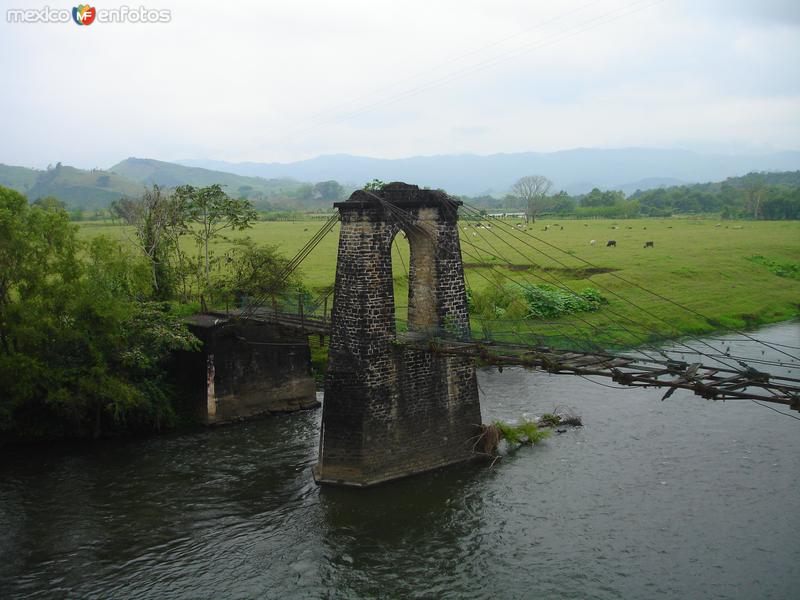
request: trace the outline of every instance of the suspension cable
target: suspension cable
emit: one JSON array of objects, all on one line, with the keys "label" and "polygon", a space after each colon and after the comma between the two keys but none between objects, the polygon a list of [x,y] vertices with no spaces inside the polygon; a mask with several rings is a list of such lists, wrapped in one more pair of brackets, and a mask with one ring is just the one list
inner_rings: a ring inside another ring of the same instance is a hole
[{"label": "suspension cable", "polygon": [[[639,284],[629,280],[613,272],[607,274],[627,284],[638,288],[664,301],[672,304],[710,323],[716,321],[693,309]],[[572,254],[553,244],[539,237],[529,233],[526,230],[521,233],[538,241],[591,267],[598,268],[595,264],[579,256]],[[756,342],[771,348],[796,360],[800,360],[800,357],[785,352],[774,347],[770,343],[758,339],[740,330],[720,324],[725,329],[736,333]],[[479,209],[471,205],[465,204],[463,205],[473,211],[480,213]],[[499,220],[494,221],[506,225]]]},{"label": "suspension cable", "polygon": [[[671,327],[675,332],[681,332],[670,322],[649,310],[638,305],[634,302],[599,282],[592,280],[596,285],[611,294],[629,304],[638,310],[655,318]],[[567,264],[544,251],[521,239],[515,235],[509,234],[509,235],[531,249],[541,254],[565,268],[570,268]],[[716,353],[720,353],[720,349],[689,333],[689,337],[713,350]],[[694,351],[695,349],[678,340],[678,343]],[[564,253],[570,254],[549,243],[547,245],[551,246]],[[496,220],[495,221],[506,227],[511,227],[506,224]],[[718,361],[730,367],[733,366],[723,361]],[[468,210],[475,212],[477,210],[470,206]],[[533,236],[529,236],[535,239],[540,239]],[[517,229],[511,228],[515,233]],[[480,212],[476,213],[480,216]],[[705,356],[706,354],[701,352]]]}]

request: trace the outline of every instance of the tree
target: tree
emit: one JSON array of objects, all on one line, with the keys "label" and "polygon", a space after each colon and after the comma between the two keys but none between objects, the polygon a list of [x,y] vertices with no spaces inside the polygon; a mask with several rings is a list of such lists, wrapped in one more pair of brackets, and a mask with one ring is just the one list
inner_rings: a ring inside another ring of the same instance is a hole
[{"label": "tree", "polygon": [[243,230],[252,226],[252,222],[257,219],[257,214],[248,199],[233,199],[227,196],[218,184],[197,189],[187,184],[176,189],[175,196],[180,205],[184,221],[188,226],[186,231],[193,236],[203,255],[205,282],[206,286],[210,285],[210,259],[209,246],[211,241],[219,236],[223,230]]},{"label": "tree", "polygon": [[128,198],[120,198],[120,199],[112,201],[109,206],[109,211],[113,219],[119,219],[123,224],[134,225],[136,220],[136,212],[135,201]]},{"label": "tree", "polygon": [[759,173],[750,173],[743,178],[743,190],[745,198],[745,209],[752,212],[754,220],[760,218],[761,206],[767,191],[763,175]]},{"label": "tree", "polygon": [[25,197],[0,186],[0,391],[0,438],[25,439],[99,435],[110,429],[158,428],[171,418],[173,411],[161,361],[174,349],[196,348],[197,340],[160,304],[145,301],[151,291],[150,266],[114,240],[99,237],[86,244],[78,240],[77,228],[69,223],[67,213],[56,206],[29,206]]},{"label": "tree", "polygon": [[303,201],[308,201],[313,199],[314,195],[314,188],[311,184],[303,183],[298,186],[294,191],[292,195],[298,200]]},{"label": "tree", "polygon": [[289,260],[280,254],[276,246],[258,245],[248,238],[237,241],[235,246],[226,257],[228,268],[226,274],[218,281],[216,286],[227,300],[232,300],[237,303],[246,298],[262,298],[280,296],[291,288],[301,286],[296,272],[287,277]]},{"label": "tree", "polygon": [[340,199],[344,191],[344,189],[337,181],[332,180],[320,182],[314,185],[314,194],[322,200],[333,201]]},{"label": "tree", "polygon": [[611,207],[625,201],[625,194],[620,191],[611,191],[613,190],[602,191],[597,188],[593,188],[590,192],[581,198],[581,206],[588,207]]},{"label": "tree", "polygon": [[546,196],[552,187],[553,183],[544,176],[535,175],[520,178],[512,187],[512,191],[520,200],[525,208],[526,216],[526,222],[530,221],[534,223],[536,214],[539,210],[539,204]]},{"label": "tree", "polygon": [[135,227],[135,241],[151,266],[153,287],[157,298],[166,299],[171,297],[174,284],[169,262],[170,249],[178,243],[178,235],[170,229],[184,229],[182,207],[179,201],[162,193],[158,186],[154,185],[152,189],[147,189],[139,200],[126,206],[127,211],[126,220]]}]

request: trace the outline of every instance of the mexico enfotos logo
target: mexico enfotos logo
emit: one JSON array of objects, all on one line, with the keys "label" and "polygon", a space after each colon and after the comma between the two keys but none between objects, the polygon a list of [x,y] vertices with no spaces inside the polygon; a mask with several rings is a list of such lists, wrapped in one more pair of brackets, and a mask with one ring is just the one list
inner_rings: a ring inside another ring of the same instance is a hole
[{"label": "mexico enfotos logo", "polygon": [[67,23],[73,22],[80,26],[88,26],[94,23],[147,24],[170,23],[172,18],[171,10],[148,8],[144,6],[135,7],[127,6],[122,6],[115,8],[96,8],[90,5],[81,4],[70,9],[46,6],[38,9],[24,9],[16,8],[8,9],[6,13],[6,19],[8,23],[36,24]]}]

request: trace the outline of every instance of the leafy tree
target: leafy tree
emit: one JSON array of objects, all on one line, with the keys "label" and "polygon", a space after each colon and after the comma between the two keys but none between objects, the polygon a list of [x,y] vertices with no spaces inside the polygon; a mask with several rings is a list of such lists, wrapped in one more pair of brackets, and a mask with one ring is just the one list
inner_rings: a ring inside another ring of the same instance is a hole
[{"label": "leafy tree", "polygon": [[192,348],[197,341],[161,305],[144,301],[152,292],[149,265],[115,241],[100,237],[82,244],[64,211],[55,206],[29,206],[24,196],[0,187],[0,390],[0,436],[20,439],[99,435],[105,431],[160,427],[171,419],[173,412],[161,364],[166,355],[175,348]]},{"label": "leafy tree", "polygon": [[784,186],[772,186],[769,190],[767,196],[762,205],[762,216],[766,219],[800,219],[800,188],[796,188],[792,189]]},{"label": "leafy tree", "polygon": [[320,182],[314,185],[314,194],[322,200],[333,201],[340,199],[345,189],[337,181],[331,180]]},{"label": "leafy tree", "polygon": [[258,245],[248,238],[237,240],[235,247],[225,256],[228,267],[226,272],[216,283],[216,287],[225,299],[240,302],[247,298],[263,298],[280,296],[291,288],[301,286],[296,273],[290,277],[285,274],[290,261],[280,254],[276,246]]},{"label": "leafy tree", "polygon": [[521,177],[512,187],[512,191],[520,200],[525,208],[526,216],[526,222],[530,221],[535,223],[535,218],[540,209],[540,204],[547,195],[552,187],[552,182],[544,176],[538,175]]},{"label": "leafy tree", "polygon": [[184,221],[188,226],[186,231],[194,238],[203,255],[205,285],[209,286],[211,282],[209,245],[212,240],[219,237],[224,230],[243,230],[250,227],[257,218],[257,214],[247,199],[233,199],[227,196],[218,184],[210,186],[201,188],[185,185],[177,188],[175,195],[180,205]]},{"label": "leafy tree", "polygon": [[602,191],[597,188],[593,188],[590,192],[581,198],[580,205],[586,207],[609,207],[624,201],[625,199],[625,194],[620,191]]},{"label": "leafy tree", "polygon": [[112,201],[109,206],[109,211],[113,219],[119,219],[123,224],[134,225],[136,221],[136,215],[137,211],[136,206],[136,201],[128,198],[122,198],[118,200]]},{"label": "leafy tree", "polygon": [[52,196],[46,196],[35,200],[31,205],[39,207],[45,210],[66,210],[66,204],[60,200]]},{"label": "leafy tree", "polygon": [[560,214],[566,214],[574,212],[576,205],[575,200],[568,195],[565,191],[561,191],[551,198],[552,211]]},{"label": "leafy tree", "polygon": [[183,204],[177,199],[163,194],[158,186],[154,185],[151,189],[146,189],[140,200],[132,202],[126,206],[128,222],[134,226],[136,244],[151,265],[153,287],[157,298],[168,299],[172,296],[175,278],[169,263],[170,253],[173,249],[179,253],[178,240],[184,228]]},{"label": "leafy tree", "polygon": [[766,194],[766,187],[763,176],[758,173],[750,173],[743,179],[743,189],[745,201],[745,209],[751,212],[754,219],[758,219],[761,212],[761,205]]},{"label": "leafy tree", "polygon": [[298,186],[292,195],[298,200],[303,201],[309,201],[313,199],[314,195],[314,187],[310,184],[305,183]]}]

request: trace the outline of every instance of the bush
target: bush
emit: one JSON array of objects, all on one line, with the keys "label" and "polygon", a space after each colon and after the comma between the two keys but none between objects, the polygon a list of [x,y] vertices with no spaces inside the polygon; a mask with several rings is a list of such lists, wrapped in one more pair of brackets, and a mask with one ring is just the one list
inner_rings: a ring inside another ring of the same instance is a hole
[{"label": "bush", "polygon": [[547,285],[538,285],[530,284],[524,286],[524,296],[527,302],[529,310],[525,318],[536,319],[556,318],[565,315],[580,312],[589,312],[598,310],[600,306],[608,302],[595,288],[587,288],[577,293],[570,292]]},{"label": "bush", "polygon": [[496,285],[482,292],[470,290],[468,294],[468,306],[471,313],[487,319],[507,319],[511,320],[528,319],[547,319],[575,313],[596,311],[609,301],[594,288],[586,288],[578,293],[543,284],[507,284]]}]

